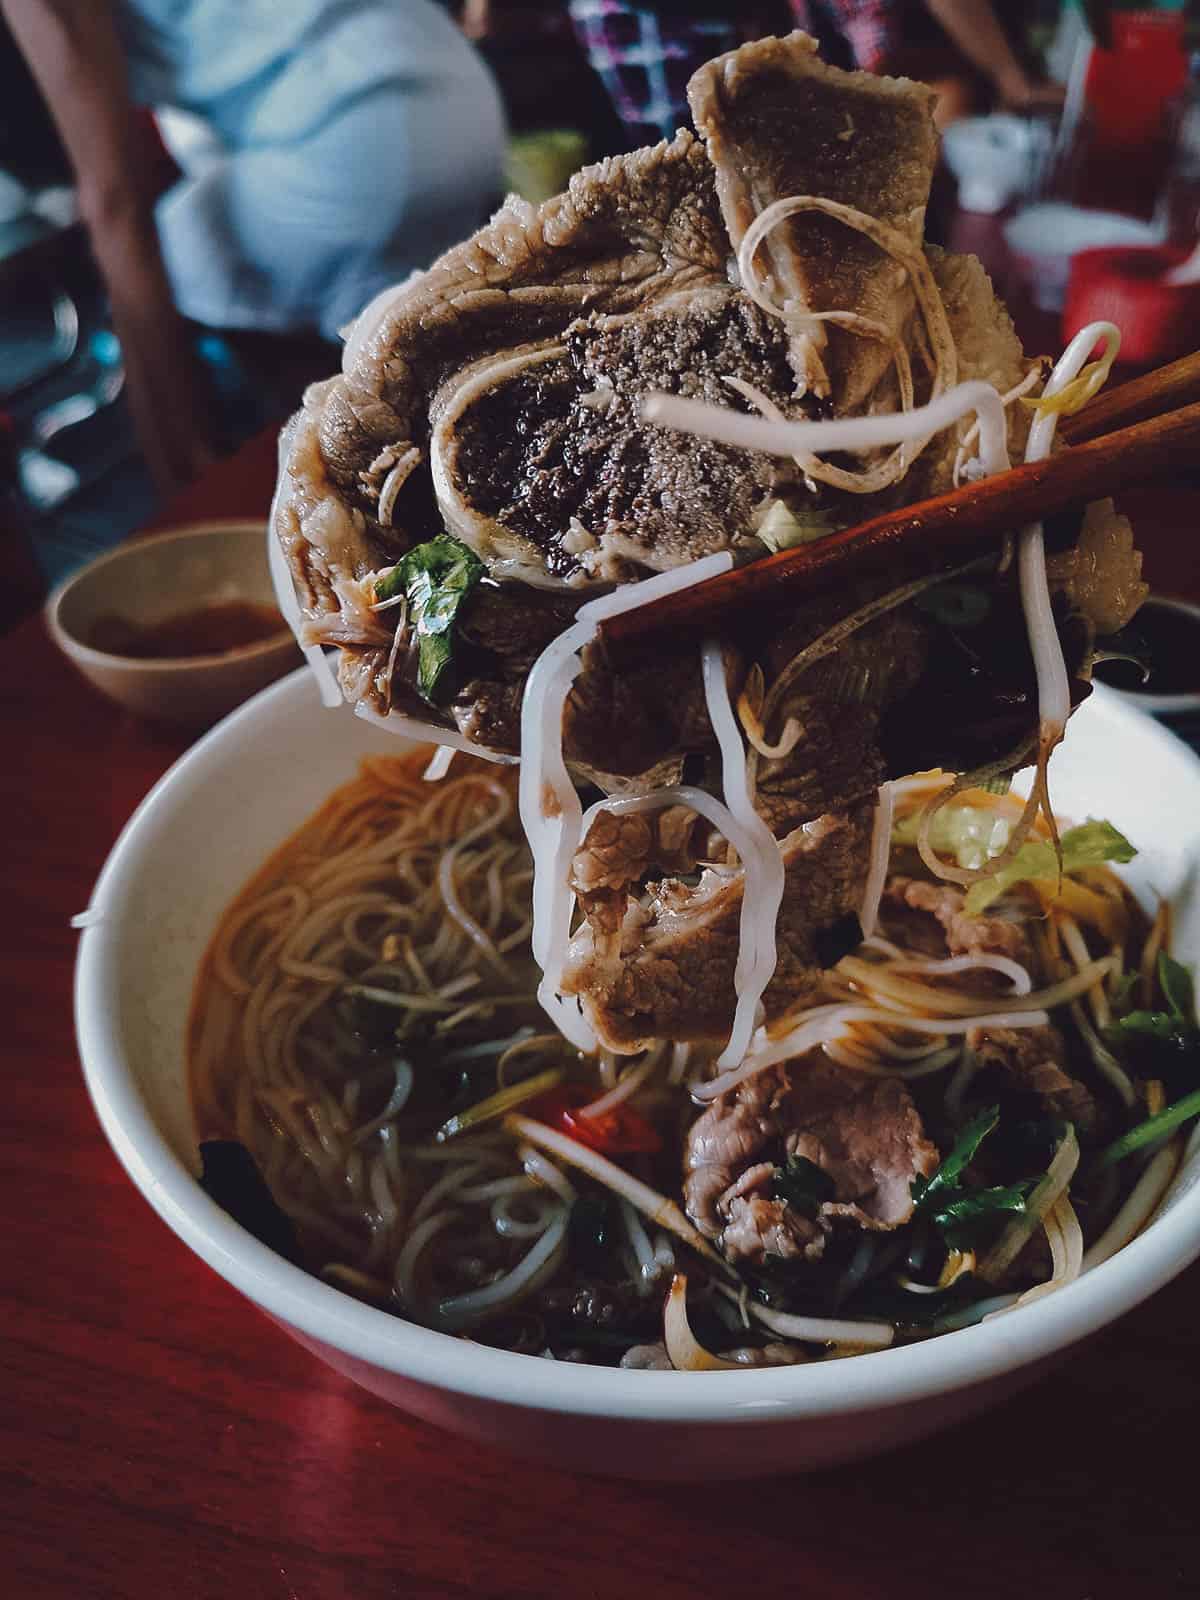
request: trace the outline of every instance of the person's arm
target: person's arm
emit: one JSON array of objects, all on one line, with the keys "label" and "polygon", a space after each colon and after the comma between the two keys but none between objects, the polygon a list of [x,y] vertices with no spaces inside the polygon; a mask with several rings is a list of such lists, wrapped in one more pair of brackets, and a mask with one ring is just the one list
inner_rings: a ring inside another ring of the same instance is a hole
[{"label": "person's arm", "polygon": [[1064,91],[1057,85],[1040,83],[1030,77],[1013,50],[989,0],[926,0],[927,8],[966,59],[992,83],[1004,104],[1019,109],[1039,103],[1050,104],[1061,102]]},{"label": "person's arm", "polygon": [[50,108],[75,172],[81,214],[89,233],[93,253],[110,295],[115,328],[122,347],[130,405],[151,472],[160,489],[167,490],[193,476],[212,457],[199,416],[194,360],[182,320],[175,308],[160,252],[137,118],[128,93],[125,65],[111,11],[105,0],[0,0],[0,5]]}]

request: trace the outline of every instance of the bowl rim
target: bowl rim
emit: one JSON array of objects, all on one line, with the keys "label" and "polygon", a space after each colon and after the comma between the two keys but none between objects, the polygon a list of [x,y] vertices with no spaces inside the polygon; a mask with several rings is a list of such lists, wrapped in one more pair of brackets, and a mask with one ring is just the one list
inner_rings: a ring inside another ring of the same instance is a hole
[{"label": "bowl rim", "polygon": [[[1097,686],[1107,694],[1115,695],[1132,708],[1147,714],[1180,714],[1200,709],[1200,689],[1176,693],[1149,693],[1134,689],[1123,689],[1102,682]],[[1142,604],[1142,611],[1148,605],[1156,605],[1181,613],[1200,625],[1200,605],[1181,597],[1152,591]]]},{"label": "bowl rim", "polygon": [[262,639],[224,651],[172,657],[135,657],[99,649],[82,640],[64,624],[60,615],[63,602],[76,585],[100,569],[134,558],[142,548],[216,534],[254,535],[266,539],[267,518],[222,518],[176,525],[160,531],[132,535],[59,580],[43,602],[43,614],[48,631],[60,649],[79,662],[110,671],[170,674],[250,661],[294,643],[294,636],[285,618],[280,629]]},{"label": "bowl rim", "polygon": [[[295,693],[310,669],[302,667],[258,694],[201,738],[146,795],[121,832],[92,890],[93,919],[84,929],[77,956],[74,992],[77,1037],[85,1082],[105,1134],[130,1178],[163,1221],[209,1266],[267,1314],[333,1353],[418,1384],[509,1407],[632,1421],[692,1422],[712,1426],[845,1415],[921,1402],[981,1384],[1046,1358],[1106,1326],[1163,1286],[1200,1255],[1200,1183],[1183,1193],[1153,1227],[1081,1279],[1008,1317],[852,1359],[785,1368],[752,1369],[717,1381],[708,1373],[647,1372],[560,1363],[498,1350],[416,1325],[352,1298],[264,1246],[207,1196],[156,1126],[123,1057],[111,999],[121,980],[111,929],[126,890],[137,880],[142,838],[190,787],[193,770],[208,761],[231,731]],[[1166,728],[1126,704],[1113,691],[1094,692],[1106,715],[1200,767],[1200,758]]]}]

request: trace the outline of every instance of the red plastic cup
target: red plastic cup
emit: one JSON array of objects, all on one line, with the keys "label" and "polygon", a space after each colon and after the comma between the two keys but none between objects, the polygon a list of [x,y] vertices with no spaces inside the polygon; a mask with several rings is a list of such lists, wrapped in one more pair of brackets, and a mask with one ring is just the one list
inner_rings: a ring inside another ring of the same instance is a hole
[{"label": "red plastic cup", "polygon": [[1081,252],[1073,259],[1063,317],[1064,344],[1088,323],[1101,319],[1115,323],[1123,333],[1119,359],[1123,365],[1154,367],[1200,348],[1200,284],[1174,286],[1164,282],[1166,273],[1186,259],[1191,252],[1181,245],[1146,247],[1101,247]]}]

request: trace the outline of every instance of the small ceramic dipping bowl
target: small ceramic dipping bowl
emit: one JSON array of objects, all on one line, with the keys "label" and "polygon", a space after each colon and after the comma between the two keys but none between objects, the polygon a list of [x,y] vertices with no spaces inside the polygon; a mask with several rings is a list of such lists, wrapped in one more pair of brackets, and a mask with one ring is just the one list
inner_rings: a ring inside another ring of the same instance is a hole
[{"label": "small ceramic dipping bowl", "polygon": [[191,525],[129,542],[87,564],[56,587],[47,600],[44,616],[53,639],[86,679],[109,698],[148,720],[198,728],[213,722],[298,664],[300,656],[290,631],[278,614],[271,580],[264,522],[228,521]]}]

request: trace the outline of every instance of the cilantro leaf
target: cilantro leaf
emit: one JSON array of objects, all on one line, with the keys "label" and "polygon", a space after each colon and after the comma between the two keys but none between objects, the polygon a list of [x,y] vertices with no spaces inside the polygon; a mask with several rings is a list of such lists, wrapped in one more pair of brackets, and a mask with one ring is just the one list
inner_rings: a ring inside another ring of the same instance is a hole
[{"label": "cilantro leaf", "polygon": [[[968,892],[964,908],[968,915],[977,915],[1013,885],[1032,879],[1057,879],[1059,868],[1052,843],[1047,840],[1026,842],[1009,862],[990,877],[974,884]],[[1061,837],[1062,872],[1069,872],[1081,867],[1109,862],[1127,863],[1135,857],[1137,851],[1113,825],[1104,820],[1090,820],[1064,832]]]},{"label": "cilantro leaf", "polygon": [[806,1158],[794,1155],[789,1157],[785,1167],[777,1167],[768,1187],[769,1198],[782,1200],[800,1215],[812,1218],[817,1216],[821,1204],[834,1198],[836,1191],[834,1180],[821,1168]]},{"label": "cilantro leaf", "polygon": [[970,1249],[992,1233],[994,1223],[1005,1215],[1025,1212],[1027,1197],[1034,1186],[1031,1181],[1003,1187],[992,1187],[969,1191],[931,1214],[930,1219],[950,1248],[962,1250]]},{"label": "cilantro leaf", "polygon": [[1189,1030],[1186,1024],[1181,1025],[1180,1017],[1169,1012],[1157,1011],[1135,1010],[1119,1020],[1110,1030],[1110,1035],[1115,1035],[1118,1042],[1133,1035],[1141,1035],[1162,1041],[1170,1041]]},{"label": "cilantro leaf", "polygon": [[1024,1211],[1026,1199],[1033,1187],[1032,1182],[1020,1182],[1006,1186],[966,1189],[962,1181],[984,1140],[996,1129],[1000,1119],[999,1107],[994,1105],[984,1109],[961,1131],[950,1152],[927,1180],[919,1177],[912,1184],[915,1217],[926,1220],[940,1233],[945,1244],[951,1249],[969,1249],[993,1232],[995,1223],[1006,1215]]},{"label": "cilantro leaf", "polygon": [[393,569],[375,584],[376,601],[390,600],[402,593],[407,598],[409,623],[417,639],[417,689],[424,699],[435,704],[453,659],[453,628],[463,604],[482,578],[486,569],[473,551],[453,537],[443,534],[408,551]]},{"label": "cilantro leaf", "polygon": [[916,1212],[931,1215],[934,1209],[934,1202],[956,1199],[961,1188],[961,1179],[977,1152],[984,1139],[997,1125],[1000,1113],[998,1104],[984,1109],[962,1130],[950,1152],[928,1179],[918,1176],[910,1186]]}]

